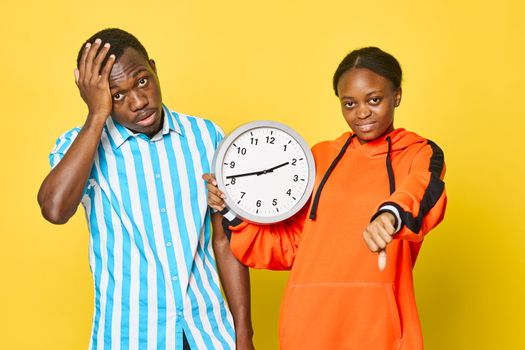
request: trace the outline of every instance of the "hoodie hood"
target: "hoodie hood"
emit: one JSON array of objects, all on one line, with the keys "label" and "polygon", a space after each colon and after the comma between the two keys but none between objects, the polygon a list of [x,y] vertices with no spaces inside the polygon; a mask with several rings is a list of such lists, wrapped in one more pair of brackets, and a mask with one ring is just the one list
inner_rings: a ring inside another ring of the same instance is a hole
[{"label": "hoodie hood", "polygon": [[[394,153],[417,143],[426,142],[426,139],[414,133],[401,128],[399,128],[372,141],[362,144],[358,141],[357,137],[353,137],[346,151],[355,150],[361,152],[370,158],[382,157],[386,157],[389,152],[389,148],[387,138],[390,138],[391,147],[390,152]],[[346,132],[330,143],[335,147],[335,148],[341,150],[346,142],[351,136],[355,136],[355,134],[351,132]]]},{"label": "hoodie hood", "polygon": [[309,218],[315,220],[318,206],[322,190],[332,172],[336,167],[341,158],[349,151],[357,151],[361,152],[368,158],[385,158],[385,169],[389,180],[390,194],[394,193],[396,187],[394,174],[392,164],[391,156],[397,152],[403,150],[409,146],[417,143],[426,142],[426,140],[418,135],[400,128],[382,136],[379,138],[369,142],[361,144],[355,134],[350,132],[345,133],[335,140],[331,142],[332,146],[340,151],[324,175],[314,196]]}]

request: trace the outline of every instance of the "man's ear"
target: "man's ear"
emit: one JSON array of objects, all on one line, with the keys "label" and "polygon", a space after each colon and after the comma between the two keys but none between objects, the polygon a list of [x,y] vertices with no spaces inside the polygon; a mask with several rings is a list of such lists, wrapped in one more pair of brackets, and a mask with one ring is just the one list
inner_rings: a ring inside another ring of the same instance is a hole
[{"label": "man's ear", "polygon": [[156,65],[154,60],[153,59],[149,59],[149,63],[155,73],[157,73]]}]

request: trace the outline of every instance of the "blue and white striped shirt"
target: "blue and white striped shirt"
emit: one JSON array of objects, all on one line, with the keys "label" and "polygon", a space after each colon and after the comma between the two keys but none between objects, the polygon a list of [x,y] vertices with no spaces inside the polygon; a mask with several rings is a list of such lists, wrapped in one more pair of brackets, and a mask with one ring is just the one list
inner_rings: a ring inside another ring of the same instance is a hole
[{"label": "blue and white striped shirt", "polygon": [[[222,131],[210,121],[173,112],[164,106],[164,122],[162,130],[151,139],[142,134],[135,134],[109,118],[104,128],[89,179],[82,200],[90,230],[89,260],[95,287],[95,303],[90,349],[182,349],[182,331],[186,334],[192,349],[234,349],[235,338],[231,314],[221,294],[210,237],[210,213],[207,204],[205,183],[200,176],[208,172],[215,149],[222,138]],[[80,130],[76,128],[60,136],[50,156],[52,168],[60,161]]]}]

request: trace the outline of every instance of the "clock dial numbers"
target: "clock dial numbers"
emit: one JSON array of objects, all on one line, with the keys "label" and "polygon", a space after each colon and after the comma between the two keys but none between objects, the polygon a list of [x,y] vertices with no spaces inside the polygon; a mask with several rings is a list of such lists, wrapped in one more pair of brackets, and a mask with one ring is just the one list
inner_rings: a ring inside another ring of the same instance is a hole
[{"label": "clock dial numbers", "polygon": [[275,137],[271,136],[267,136],[266,139],[266,143],[273,144],[275,144]]},{"label": "clock dial numbers", "polygon": [[223,160],[224,167],[222,173],[224,183],[226,187],[226,196],[248,213],[266,217],[277,216],[293,207],[306,191],[306,184],[305,180],[310,175],[305,153],[299,143],[288,134],[279,129],[267,127],[263,127],[250,130],[239,135],[226,151]]}]

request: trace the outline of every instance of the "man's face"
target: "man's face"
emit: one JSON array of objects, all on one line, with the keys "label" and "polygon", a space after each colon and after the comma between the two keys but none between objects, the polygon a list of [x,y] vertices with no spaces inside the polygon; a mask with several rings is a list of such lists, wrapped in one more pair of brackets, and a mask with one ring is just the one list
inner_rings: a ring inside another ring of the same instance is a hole
[{"label": "man's face", "polygon": [[113,66],[109,78],[110,89],[113,101],[111,117],[120,124],[132,131],[136,133],[143,133],[150,137],[154,136],[162,127],[162,104],[161,91],[153,59],[148,62],[139,52],[132,48],[127,48]]}]

